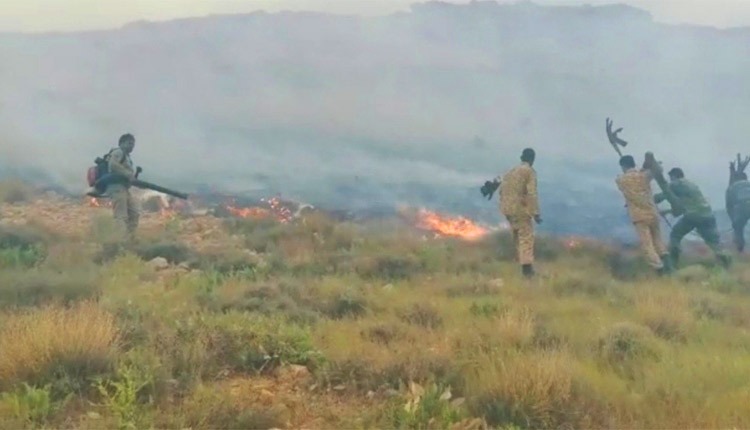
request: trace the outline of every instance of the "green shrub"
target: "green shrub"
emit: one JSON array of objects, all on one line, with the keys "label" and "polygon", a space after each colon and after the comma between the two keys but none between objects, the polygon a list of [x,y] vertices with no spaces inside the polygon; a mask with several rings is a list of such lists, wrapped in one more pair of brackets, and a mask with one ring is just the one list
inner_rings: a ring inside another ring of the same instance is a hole
[{"label": "green shrub", "polygon": [[285,421],[282,412],[277,408],[248,407],[240,403],[229,392],[217,390],[214,386],[199,385],[195,390],[178,408],[158,418],[156,424],[157,428],[207,428],[221,430],[246,429],[268,429],[284,427]]},{"label": "green shrub", "polygon": [[202,322],[206,343],[215,363],[220,367],[226,367],[239,371],[261,372],[270,370],[284,364],[298,364],[313,367],[319,364],[322,356],[313,346],[309,331],[304,327],[288,323],[282,319],[235,312],[230,312],[223,315],[214,315],[205,317]]},{"label": "green shrub", "polygon": [[400,311],[398,316],[405,322],[430,329],[435,329],[441,327],[443,324],[443,319],[438,309],[427,303],[414,303],[409,307]]},{"label": "green shrub", "polygon": [[598,344],[599,357],[618,372],[632,378],[643,363],[650,361],[659,361],[662,351],[652,332],[646,327],[624,321],[613,326],[600,337]]},{"label": "green shrub", "polygon": [[0,271],[0,308],[9,307],[34,307],[50,303],[59,303],[66,304],[76,301],[99,297],[101,290],[94,273],[79,271],[61,273],[54,271],[36,269],[28,271],[10,270]]},{"label": "green shrub", "polygon": [[51,239],[49,235],[43,232],[27,227],[8,227],[0,226],[0,269],[7,269],[16,267],[25,268],[31,267],[40,264],[46,257],[46,243]]},{"label": "green shrub", "polygon": [[450,429],[455,424],[465,419],[467,415],[463,407],[463,399],[453,399],[450,387],[439,384],[432,383],[425,388],[415,383],[410,383],[408,392],[404,396],[391,401],[384,413],[384,423],[387,428],[398,429]]}]

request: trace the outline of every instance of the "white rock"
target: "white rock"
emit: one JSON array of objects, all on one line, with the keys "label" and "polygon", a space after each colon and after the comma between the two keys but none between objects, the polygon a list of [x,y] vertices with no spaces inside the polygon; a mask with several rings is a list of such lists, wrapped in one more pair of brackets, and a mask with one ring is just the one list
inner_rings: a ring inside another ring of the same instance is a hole
[{"label": "white rock", "polygon": [[170,265],[168,261],[163,257],[156,257],[148,262],[149,266],[157,270],[163,270],[169,268]]}]

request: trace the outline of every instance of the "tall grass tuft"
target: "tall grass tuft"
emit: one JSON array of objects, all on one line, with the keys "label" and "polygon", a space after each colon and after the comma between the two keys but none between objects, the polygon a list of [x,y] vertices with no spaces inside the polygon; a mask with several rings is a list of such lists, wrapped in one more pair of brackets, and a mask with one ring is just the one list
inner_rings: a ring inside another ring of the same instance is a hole
[{"label": "tall grass tuft", "polygon": [[110,370],[117,353],[118,331],[113,316],[93,303],[83,302],[69,308],[50,306],[28,311],[20,311],[5,317],[0,332],[0,387],[6,389],[19,382],[26,382],[35,385],[42,385],[63,376],[72,380],[84,380],[100,373]]}]

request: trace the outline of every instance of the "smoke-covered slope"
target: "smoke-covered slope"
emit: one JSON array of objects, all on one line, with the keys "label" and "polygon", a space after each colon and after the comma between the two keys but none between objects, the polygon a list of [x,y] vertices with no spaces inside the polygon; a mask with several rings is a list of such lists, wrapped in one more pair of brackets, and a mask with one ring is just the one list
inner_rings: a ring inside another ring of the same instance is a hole
[{"label": "smoke-covered slope", "polygon": [[538,169],[547,230],[617,236],[632,234],[613,180],[618,171],[615,153],[605,144],[604,117],[612,116],[636,155],[652,149],[669,165],[679,164],[705,188],[716,208],[722,207],[727,162],[744,144],[743,137],[750,128],[750,81],[744,77],[750,63],[750,31],[659,25],[645,12],[625,6],[583,7],[544,7],[528,3],[502,6],[490,1],[461,6],[433,3],[415,6],[411,12],[376,19],[308,13],[255,14],[204,18],[154,24],[137,23],[118,30],[72,34],[0,35],[0,151],[6,167],[36,168],[72,190],[83,189],[85,168],[124,132],[133,132],[138,140],[135,157],[149,179],[187,190],[208,185],[230,192],[279,193],[319,204],[355,208],[386,207],[409,202],[497,221],[496,202],[482,201],[478,188],[481,183],[515,164],[523,146],[538,149]]}]

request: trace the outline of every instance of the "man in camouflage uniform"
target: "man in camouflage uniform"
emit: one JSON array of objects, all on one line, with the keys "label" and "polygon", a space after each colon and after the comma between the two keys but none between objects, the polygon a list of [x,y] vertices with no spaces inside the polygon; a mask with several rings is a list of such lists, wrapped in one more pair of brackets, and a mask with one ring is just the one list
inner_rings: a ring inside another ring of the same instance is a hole
[{"label": "man in camouflage uniform", "polygon": [[532,166],[535,160],[535,151],[529,147],[522,151],[521,159],[522,163],[494,181],[500,183],[499,200],[500,211],[509,222],[518,256],[518,261],[522,268],[522,274],[527,277],[534,276],[534,222],[541,223],[537,190],[537,182],[536,173]]},{"label": "man in camouflage uniform", "polygon": [[[668,172],[670,180],[669,189],[679,201],[684,212],[675,216],[683,215],[671,230],[669,249],[673,264],[677,264],[681,252],[680,244],[684,236],[695,230],[714,253],[721,264],[727,268],[730,264],[730,257],[721,250],[720,237],[717,227],[717,223],[711,207],[698,187],[684,177],[684,172],[679,168],[674,168]],[[655,203],[659,203],[667,198],[664,193],[660,193],[655,196]]]},{"label": "man in camouflage uniform", "polygon": [[738,252],[742,253],[745,247],[744,230],[747,223],[750,218],[750,183],[744,171],[736,174],[737,179],[729,186],[726,192],[726,207],[727,213],[731,220],[734,234],[734,243]]},{"label": "man in camouflage uniform", "polygon": [[[139,219],[139,212],[136,199],[131,195],[129,182],[119,182],[108,185],[105,192],[111,198],[113,205],[113,213],[120,226],[125,228],[127,236],[130,240],[134,239],[135,231],[138,225]],[[118,148],[113,149],[109,154],[108,163],[109,173],[121,175],[129,181],[135,180],[136,172],[130,155],[134,149],[135,143],[135,138],[130,134],[126,134],[120,137]]]},{"label": "man in camouflage uniform", "polygon": [[661,274],[668,273],[672,270],[668,253],[661,236],[659,214],[654,199],[650,183],[654,178],[648,169],[637,169],[633,156],[627,155],[620,158],[619,164],[622,169],[623,173],[616,178],[616,184],[626,200],[629,216],[637,232],[643,253],[651,267]]}]

